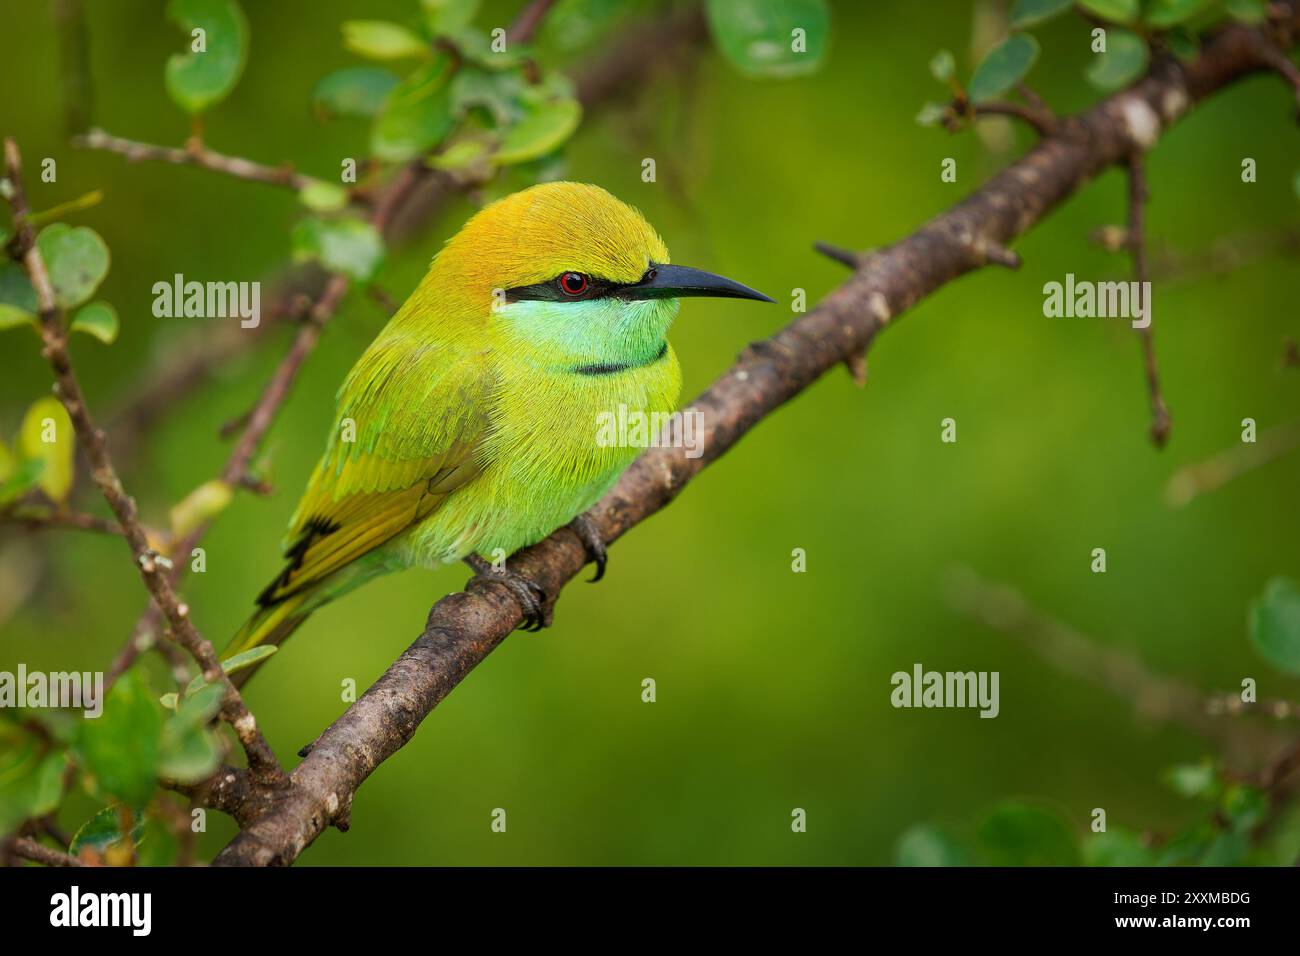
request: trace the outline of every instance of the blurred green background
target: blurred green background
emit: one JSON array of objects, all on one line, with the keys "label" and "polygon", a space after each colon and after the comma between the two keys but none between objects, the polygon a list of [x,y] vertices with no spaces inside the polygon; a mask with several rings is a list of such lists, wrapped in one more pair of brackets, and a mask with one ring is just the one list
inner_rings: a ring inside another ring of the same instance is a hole
[{"label": "blurred green background", "polygon": [[[1246,607],[1272,575],[1300,576],[1296,539],[1300,454],[1293,453],[1175,511],[1163,502],[1171,474],[1237,444],[1245,416],[1266,429],[1297,417],[1300,371],[1279,369],[1284,336],[1300,333],[1295,257],[1263,256],[1228,274],[1161,281],[1154,298],[1158,351],[1175,428],[1166,451],[1152,448],[1138,342],[1124,322],[1042,317],[1042,284],[1065,277],[1127,278],[1127,263],[1087,242],[1090,229],[1124,220],[1124,178],[1109,172],[1016,245],[1025,266],[971,275],[921,303],[874,345],[865,391],[836,372],[763,423],[667,509],[616,545],[604,583],[569,587],[548,633],[513,636],[431,715],[414,740],[359,790],[347,835],[330,830],[301,859],[308,864],[876,864],[892,862],[898,835],[920,820],[965,824],[1008,796],[1046,800],[1084,829],[1092,807],[1105,807],[1112,825],[1171,831],[1191,812],[1159,779],[1163,768],[1214,750],[1188,731],[1136,720],[1127,703],[1058,670],[945,601],[946,573],[958,564],[1012,585],[1060,619],[1208,692],[1260,678],[1263,697],[1297,693],[1261,663],[1246,641]],[[679,261],[733,276],[777,297],[781,307],[687,301],[673,335],[691,397],[719,375],[744,346],[790,321],[790,290],[806,288],[811,305],[844,278],[844,270],[810,249],[817,238],[860,249],[896,240],[955,202],[1031,144],[1027,131],[1010,131],[1004,152],[971,131],[955,136],[913,123],[922,101],[945,98],[925,66],[939,47],[956,51],[962,76],[970,67],[971,4],[900,2],[834,3],[827,63],[815,76],[770,82],[744,78],[706,44],[689,70],[652,70],[636,94],[589,114],[568,150],[568,178],[600,184],[644,211]],[[153,318],[151,284],[171,278],[258,280],[289,255],[288,233],[301,211],[291,192],[195,170],[70,149],[62,129],[56,37],[47,3],[5,4],[0,38],[0,129],[20,140],[33,204],[40,209],[102,187],[105,201],[71,220],[95,227],[111,246],[114,266],[101,292],[122,314],[121,339],[110,348],[81,336],[72,353],[94,409],[105,412],[148,380],[155,355],[201,320]],[[1151,243],[1195,253],[1221,237],[1294,226],[1299,208],[1291,188],[1300,142],[1284,84],[1263,76],[1235,85],[1172,130],[1149,159]],[[314,118],[309,91],[325,72],[359,62],[339,44],[339,22],[353,17],[409,19],[412,0],[245,2],[253,41],[244,79],[204,123],[211,147],[330,178],[343,155],[365,155],[365,124]],[[335,388],[385,318],[381,308],[355,290],[330,325],[269,437],[275,494],[238,496],[206,538],[208,569],[183,587],[201,632],[222,645],[279,565],[278,540],[329,426]],[[276,752],[287,758],[342,712],[340,681],[366,686],[419,634],[430,604],[468,578],[464,567],[389,576],[316,615],[249,686],[247,697]],[[0,531],[0,566],[23,605],[3,608],[0,667],[107,668],[145,603],[121,543],[105,536]],[[229,450],[216,430],[254,401],[291,334],[278,327],[260,347],[167,413],[121,470],[147,521],[164,526],[169,505],[218,472]],[[162,65],[181,42],[155,2],[88,2],[95,124],[127,138],[180,145],[189,123],[163,92]],[[929,669],[1000,671],[1001,716],[982,721],[973,710],[893,710],[889,675],[919,662]],[[1071,16],[1037,32],[1045,52],[1029,81],[1059,111],[1079,110],[1099,95],[1084,83],[1087,25]],[[0,357],[0,433],[8,438],[50,379],[33,336],[4,332]],[[391,253],[377,283],[400,300],[473,207],[464,199]],[[235,831],[214,813],[200,853],[208,859]],[[488,3],[479,25],[507,24],[519,3]],[[40,185],[34,172],[42,156],[58,158],[58,183]],[[66,811],[70,825],[97,806],[82,795]],[[1092,548],[1107,548],[1109,572],[1089,573]],[[103,513],[85,477],[74,501]],[[494,807],[508,810],[508,834],[489,832]],[[1260,181],[1243,185],[1239,163],[1255,157]],[[957,419],[958,443],[939,442],[944,417]],[[958,183],[939,181],[944,157],[957,159]],[[807,833],[790,832],[793,807],[807,809]],[[645,156],[658,160],[658,183],[640,181]],[[807,549],[807,573],[791,573],[794,547]],[[657,680],[658,702],[641,703],[644,677]],[[565,69],[582,58],[545,53]]]}]

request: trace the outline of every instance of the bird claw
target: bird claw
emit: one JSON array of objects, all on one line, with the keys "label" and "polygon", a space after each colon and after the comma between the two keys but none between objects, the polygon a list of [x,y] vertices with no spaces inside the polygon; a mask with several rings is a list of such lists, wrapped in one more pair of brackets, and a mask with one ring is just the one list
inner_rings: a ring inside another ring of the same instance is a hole
[{"label": "bird claw", "polygon": [[478,581],[504,586],[520,605],[525,617],[519,628],[532,634],[552,625],[553,613],[547,602],[547,595],[535,582],[507,568],[499,569],[478,555],[471,555],[464,560],[477,574],[466,585],[467,590]]},{"label": "bird claw", "polygon": [[588,558],[596,564],[596,573],[587,583],[594,583],[600,581],[604,576],[608,558],[606,545],[594,522],[585,514],[580,514],[571,521],[569,526],[579,538],[586,550]]}]

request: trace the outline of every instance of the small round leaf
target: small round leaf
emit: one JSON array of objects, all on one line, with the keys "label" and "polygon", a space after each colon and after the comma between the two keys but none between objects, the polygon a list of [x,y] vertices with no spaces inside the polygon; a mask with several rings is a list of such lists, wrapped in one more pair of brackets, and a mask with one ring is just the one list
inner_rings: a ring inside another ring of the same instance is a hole
[{"label": "small round leaf", "polygon": [[969,84],[968,92],[971,100],[975,102],[987,101],[1005,92],[1022,79],[1033,65],[1039,55],[1040,49],[1038,41],[1028,34],[1016,34],[1008,38],[990,50],[976,69]]}]

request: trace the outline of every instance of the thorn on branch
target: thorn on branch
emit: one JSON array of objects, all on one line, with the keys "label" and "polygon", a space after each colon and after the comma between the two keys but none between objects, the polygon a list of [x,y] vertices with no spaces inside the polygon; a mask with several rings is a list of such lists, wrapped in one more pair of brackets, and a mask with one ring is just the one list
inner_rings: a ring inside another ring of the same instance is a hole
[{"label": "thorn on branch", "polygon": [[845,361],[845,365],[857,387],[864,388],[866,384],[868,375],[868,365],[865,350],[851,354]]},{"label": "thorn on branch", "polygon": [[999,265],[1012,270],[1018,269],[1021,265],[1022,261],[1018,254],[989,237],[980,237],[975,243],[975,249],[983,263]]},{"label": "thorn on branch", "polygon": [[869,258],[869,253],[858,253],[845,248],[821,241],[815,241],[813,247],[816,251],[841,264],[856,271]]}]

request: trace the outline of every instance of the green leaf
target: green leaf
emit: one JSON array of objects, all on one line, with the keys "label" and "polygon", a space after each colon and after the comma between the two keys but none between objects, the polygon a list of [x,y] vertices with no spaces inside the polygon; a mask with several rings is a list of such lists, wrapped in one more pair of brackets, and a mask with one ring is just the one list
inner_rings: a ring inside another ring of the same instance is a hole
[{"label": "green leaf", "polygon": [[482,108],[489,113],[494,124],[501,129],[521,119],[525,111],[524,101],[526,85],[520,75],[513,71],[493,71],[472,67],[463,67],[451,83],[450,96],[451,110],[457,118],[462,118],[473,108]]},{"label": "green leaf", "polygon": [[1108,91],[1125,86],[1144,72],[1149,60],[1149,51],[1143,39],[1130,31],[1118,28],[1107,30],[1106,52],[1097,54],[1086,73],[1087,79],[1097,88]]},{"label": "green leaf", "polygon": [[91,208],[100,203],[103,198],[103,191],[95,190],[74,199],[32,214],[28,218],[28,222],[33,226],[63,218],[68,214]]},{"label": "green leaf", "polygon": [[340,185],[320,180],[314,180],[299,190],[298,195],[299,201],[308,208],[318,212],[330,212],[337,211],[346,207],[349,198],[347,190]]},{"label": "green leaf", "polygon": [[172,533],[176,538],[182,538],[219,515],[229,504],[233,497],[233,492],[230,485],[218,479],[212,479],[197,487],[171,509],[169,515]]},{"label": "green leaf", "polygon": [[1225,7],[1230,16],[1239,21],[1252,24],[1263,23],[1267,16],[1267,0],[1227,0]]},{"label": "green leaf", "polygon": [[378,60],[392,60],[427,56],[430,52],[429,44],[417,34],[399,24],[380,20],[349,20],[342,24],[344,46],[357,54]]},{"label": "green leaf", "polygon": [[978,839],[988,862],[995,866],[1072,866],[1080,863],[1079,848],[1070,826],[1056,813],[1038,805],[1020,802],[1008,802],[993,809],[979,828]]},{"label": "green leaf", "polygon": [[109,270],[110,258],[108,247],[94,230],[84,226],[72,227],[62,223],[55,223],[43,229],[37,237],[37,245],[45,262],[58,305],[66,309],[81,305],[91,297]]},{"label": "green leaf", "polygon": [[493,40],[487,32],[473,27],[464,27],[445,38],[452,44],[465,62],[477,65],[494,71],[511,69],[518,66],[527,55],[527,47],[521,44],[507,44],[504,49],[493,49]]},{"label": "green leaf", "polygon": [[399,82],[399,78],[389,70],[379,67],[354,67],[333,72],[322,78],[316,85],[312,94],[313,105],[320,118],[329,118],[335,116],[372,117],[378,114],[387,95]]},{"label": "green leaf", "polygon": [[[122,807],[115,805],[100,810],[76,832],[69,848],[70,855],[79,856],[82,849],[89,848],[101,854],[114,844],[122,842],[121,821]],[[143,810],[131,811],[132,823],[130,837],[132,842],[137,842],[143,830],[145,815]]]},{"label": "green leaf", "polygon": [[515,164],[535,159],[552,152],[565,142],[577,129],[581,121],[582,109],[576,98],[564,98],[531,105],[523,118],[506,133],[494,157],[497,163],[503,165]]},{"label": "green leaf", "polygon": [[436,36],[445,36],[467,27],[476,16],[480,5],[479,0],[421,0],[421,6],[424,12],[425,23],[432,34]]},{"label": "green leaf", "polygon": [[931,73],[938,81],[946,83],[953,77],[956,65],[954,55],[949,51],[945,49],[937,52],[930,62],[929,67]]},{"label": "green leaf", "polygon": [[[192,114],[200,113],[225,98],[238,82],[247,58],[249,29],[244,12],[234,0],[169,0],[166,16],[186,33],[187,52],[172,54],[165,67],[165,86],[170,97],[183,109]],[[203,52],[196,51],[194,30],[203,30]]]},{"label": "green leaf", "polygon": [[[224,672],[228,675],[253,666],[278,651],[278,645],[259,645],[223,661],[221,665]],[[205,680],[201,674],[194,677],[187,686],[184,693],[188,697],[207,687]],[[165,707],[176,709],[176,694],[169,694],[160,699]]]},{"label": "green leaf", "polygon": [[895,847],[895,861],[898,866],[915,867],[953,867],[969,865],[971,861],[969,851],[942,829],[931,825],[913,825],[901,835]]},{"label": "green leaf", "polygon": [[63,793],[62,779],[66,761],[63,751],[45,753],[32,737],[18,727],[9,725],[0,732],[0,752],[4,753],[0,760],[0,834],[6,834],[28,819],[48,814],[57,808]]},{"label": "green leaf", "polygon": [[1052,18],[1069,9],[1073,5],[1073,0],[1016,0],[1010,15],[1010,25],[1012,29],[1021,29],[1038,24]]},{"label": "green leaf", "polygon": [[1200,821],[1182,833],[1176,834],[1159,847],[1156,856],[1156,866],[1175,866],[1190,863],[1198,859],[1207,849],[1216,837],[1216,831],[1213,825],[1207,821]]},{"label": "green leaf", "polygon": [[9,474],[0,481],[0,505],[5,505],[17,499],[34,487],[40,478],[44,468],[44,461],[39,459],[27,459],[19,462],[11,468]]},{"label": "green leaf", "polygon": [[1233,866],[1239,864],[1249,849],[1249,836],[1245,833],[1233,831],[1219,833],[1213,838],[1200,861],[1201,866],[1212,867]]},{"label": "green leaf", "polygon": [[1184,27],[1176,27],[1167,34],[1166,38],[1170,51],[1183,62],[1190,62],[1198,56],[1200,51],[1199,39],[1194,32]]},{"label": "green leaf", "polygon": [[154,792],[162,727],[162,712],[136,673],[129,671],[118,679],[107,696],[101,717],[84,720],[76,748],[86,769],[94,776],[99,789],[134,805],[146,804]]},{"label": "green leaf", "polygon": [[161,738],[158,771],[164,777],[182,782],[197,782],[212,773],[219,761],[220,749],[213,733],[206,726],[219,708],[224,690],[222,685],[203,685],[186,697],[175,714],[164,725]]},{"label": "green leaf", "polygon": [[478,140],[463,140],[454,144],[440,154],[429,158],[427,164],[432,168],[449,171],[470,169],[486,164],[489,158],[489,151],[486,143]]},{"label": "green leaf", "polygon": [[0,302],[0,331],[25,325],[36,326],[36,315],[7,303]]},{"label": "green leaf", "polygon": [[448,86],[448,80],[452,71],[451,60],[444,55],[422,66],[390,91],[372,129],[371,136],[371,151],[377,157],[386,161],[403,162],[430,150],[446,137],[454,123]]},{"label": "green leaf", "polygon": [[914,119],[920,126],[931,127],[939,125],[942,121],[946,112],[946,107],[941,104],[927,101]]},{"label": "green leaf", "polygon": [[279,646],[273,645],[261,645],[242,652],[222,661],[222,668],[228,674],[232,674],[252,666],[277,652]]},{"label": "green leaf", "polygon": [[1004,93],[1023,78],[1034,64],[1040,52],[1039,44],[1031,35],[1017,34],[1006,39],[989,51],[972,76],[968,89],[969,98],[975,102],[986,101]]},{"label": "green leaf", "polygon": [[1240,832],[1249,832],[1266,820],[1270,810],[1270,800],[1268,794],[1258,788],[1235,782],[1226,788],[1221,804],[1224,814],[1228,819],[1232,830]]},{"label": "green leaf", "polygon": [[1294,192],[1295,192],[1297,199],[1300,199],[1300,170],[1297,170],[1293,177],[1292,183]]},{"label": "green leaf", "polygon": [[1272,665],[1289,674],[1300,674],[1300,588],[1295,581],[1284,577],[1275,577],[1267,583],[1263,595],[1252,603],[1249,614],[1249,627],[1250,639],[1258,653]]},{"label": "green leaf", "polygon": [[[0,305],[7,306],[15,317],[13,321],[34,321],[38,308],[37,296],[22,266],[5,258],[0,264]],[[18,315],[26,316],[26,319],[17,319]]]},{"label": "green leaf", "polygon": [[1158,28],[1168,28],[1184,22],[1199,12],[1209,0],[1150,0],[1144,18],[1147,23]]},{"label": "green leaf", "polygon": [[53,397],[40,398],[28,409],[21,424],[18,443],[22,457],[29,460],[39,460],[42,465],[36,484],[53,502],[62,503],[68,498],[74,479],[75,432],[67,412],[62,403]]},{"label": "green leaf", "polygon": [[1154,856],[1150,848],[1144,845],[1138,835],[1123,828],[1114,828],[1105,832],[1087,834],[1083,840],[1083,864],[1092,867],[1120,867],[1149,866],[1153,865]]},{"label": "green leaf", "polygon": [[1207,761],[1196,764],[1181,765],[1169,768],[1164,775],[1165,783],[1179,795],[1189,798],[1211,800],[1215,798],[1220,788],[1218,770],[1214,764]]},{"label": "green leaf", "polygon": [[559,0],[548,15],[543,25],[542,32],[546,45],[562,52],[572,52],[589,46],[606,34],[626,10],[623,0]]},{"label": "green leaf", "polygon": [[1094,14],[1103,19],[1115,22],[1131,22],[1137,18],[1140,4],[1138,0],[1078,0],[1078,5],[1087,11]]},{"label": "green leaf", "polygon": [[370,282],[384,258],[385,251],[382,239],[371,224],[362,220],[346,218],[324,220],[311,216],[300,221],[293,229],[291,237],[294,261],[316,260],[331,271],[343,272],[363,282]]},{"label": "green leaf", "polygon": [[74,316],[70,325],[70,330],[88,334],[105,344],[112,344],[117,338],[119,331],[119,318],[113,306],[103,301],[95,301],[81,308]]},{"label": "green leaf", "polygon": [[787,77],[811,73],[818,69],[826,51],[829,15],[825,0],[706,0],[706,13],[713,37],[723,55],[744,74],[760,77]]}]

